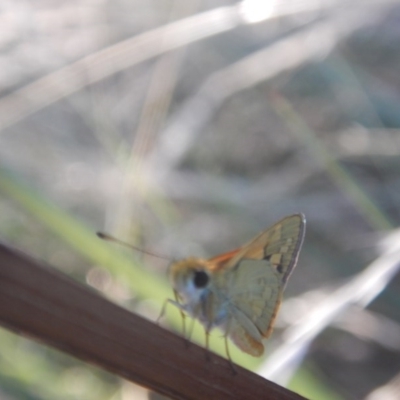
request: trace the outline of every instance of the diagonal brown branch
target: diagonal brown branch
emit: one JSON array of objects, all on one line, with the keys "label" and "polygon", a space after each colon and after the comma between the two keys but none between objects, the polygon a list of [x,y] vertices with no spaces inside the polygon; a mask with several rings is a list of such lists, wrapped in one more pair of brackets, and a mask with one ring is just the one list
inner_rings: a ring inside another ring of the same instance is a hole
[{"label": "diagonal brown branch", "polygon": [[207,362],[204,356],[204,350],[194,344],[186,349],[181,338],[142,318],[135,315],[103,298],[91,290],[63,275],[0,243],[0,323],[17,332],[28,335],[77,357],[92,363],[132,381],[175,399],[249,399],[300,400],[302,397],[237,366],[237,374],[233,375],[231,369],[226,360],[216,355],[212,355],[211,360]]}]

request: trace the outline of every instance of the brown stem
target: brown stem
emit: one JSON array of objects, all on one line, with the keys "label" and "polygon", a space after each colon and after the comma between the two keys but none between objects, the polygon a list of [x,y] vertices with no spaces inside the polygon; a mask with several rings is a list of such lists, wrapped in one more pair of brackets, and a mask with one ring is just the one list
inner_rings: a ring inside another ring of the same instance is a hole
[{"label": "brown stem", "polygon": [[237,374],[233,375],[228,363],[221,357],[214,355],[209,363],[204,360],[203,349],[194,344],[186,349],[180,337],[110,302],[85,286],[7,246],[0,244],[0,323],[5,326],[19,333],[33,337],[46,344],[94,364],[136,383],[175,399],[253,399],[298,400],[303,398],[236,365]]}]

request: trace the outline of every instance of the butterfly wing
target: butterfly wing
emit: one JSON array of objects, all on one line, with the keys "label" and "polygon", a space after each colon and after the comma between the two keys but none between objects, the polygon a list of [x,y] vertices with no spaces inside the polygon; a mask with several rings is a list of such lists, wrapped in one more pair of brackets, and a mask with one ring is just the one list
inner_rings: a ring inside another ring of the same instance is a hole
[{"label": "butterfly wing", "polygon": [[305,226],[305,217],[301,214],[297,214],[285,218],[263,232],[246,245],[225,255],[209,260],[215,273],[215,283],[219,292],[227,293],[227,301],[229,309],[229,317],[226,330],[233,342],[244,351],[255,356],[261,355],[264,349],[261,339],[270,335],[281,301],[282,293],[288,278],[296,264],[304,236]]},{"label": "butterfly wing", "polygon": [[303,214],[296,214],[284,218],[268,229],[262,232],[247,244],[242,247],[220,255],[209,260],[210,270],[215,271],[235,268],[241,259],[268,260],[281,274],[283,283],[285,284],[297,262],[300,249],[304,238],[305,228],[305,218]]},{"label": "butterfly wing", "polygon": [[268,260],[260,260],[242,259],[238,264],[233,275],[229,278],[230,282],[227,291],[229,315],[228,320],[227,333],[235,344],[244,351],[257,356],[262,354],[263,349],[262,338],[270,335],[281,301],[283,286],[280,273],[276,270]]}]

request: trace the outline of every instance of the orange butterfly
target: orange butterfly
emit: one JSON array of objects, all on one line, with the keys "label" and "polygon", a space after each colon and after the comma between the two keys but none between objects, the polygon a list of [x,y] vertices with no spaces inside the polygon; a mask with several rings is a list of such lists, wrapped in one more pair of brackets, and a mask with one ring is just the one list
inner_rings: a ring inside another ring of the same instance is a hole
[{"label": "orange butterfly", "polygon": [[262,340],[271,334],[274,322],[281,303],[282,295],[286,283],[296,264],[303,241],[305,230],[305,217],[300,213],[283,219],[242,247],[207,260],[200,258],[189,258],[173,263],[169,273],[176,300],[166,300],[178,307],[183,314],[188,314],[202,323],[206,332],[206,345],[208,349],[208,336],[211,329],[217,326],[223,330],[225,338],[225,347],[229,360],[230,358],[227,342],[227,336],[243,351],[253,356],[262,356],[264,349]]}]

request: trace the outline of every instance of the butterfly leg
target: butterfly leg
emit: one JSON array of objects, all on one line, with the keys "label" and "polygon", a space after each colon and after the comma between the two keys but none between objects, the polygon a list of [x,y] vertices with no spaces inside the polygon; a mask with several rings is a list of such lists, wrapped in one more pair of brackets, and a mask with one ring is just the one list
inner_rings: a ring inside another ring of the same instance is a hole
[{"label": "butterfly leg", "polygon": [[186,338],[186,325],[185,323],[186,317],[183,306],[179,303],[178,298],[176,292],[175,295],[176,300],[167,299],[164,303],[159,316],[156,321],[158,325],[160,320],[165,314],[167,305],[171,304],[175,306],[179,309],[182,319],[182,335],[185,341],[185,345],[188,346],[188,341]]},{"label": "butterfly leg", "polygon": [[232,361],[232,359],[230,355],[228,343],[228,336],[225,335],[224,338],[225,345],[225,349],[228,359],[229,365],[234,376],[235,375],[237,374],[237,370],[236,370]]},{"label": "butterfly leg", "polygon": [[237,370],[235,368],[229,351],[228,340],[229,330],[230,326],[230,322],[229,320],[224,336],[225,351],[229,362],[229,365],[232,371],[233,375],[235,375],[237,374]]},{"label": "butterfly leg", "polygon": [[205,357],[206,361],[210,361],[211,359],[210,352],[211,354],[209,347],[209,340],[210,328],[212,327],[206,327],[205,330]]},{"label": "butterfly leg", "polygon": [[182,320],[182,335],[185,340],[185,344],[187,348],[188,346],[188,339],[186,339],[186,323],[185,325],[186,316],[182,308],[182,306],[179,302],[178,292],[175,290],[174,291],[175,302],[173,304],[177,305],[180,311],[181,316]]},{"label": "butterfly leg", "polygon": [[186,334],[185,325],[185,320],[186,316],[182,308],[182,305],[178,302],[170,299],[166,299],[164,303],[159,316],[156,321],[158,325],[160,322],[161,318],[165,315],[167,306],[169,304],[171,304],[177,307],[180,311],[180,312],[182,319],[182,335],[184,338]]},{"label": "butterfly leg", "polygon": [[193,332],[195,320],[195,318],[192,318],[192,320],[190,326],[188,330],[188,334],[186,340],[186,347],[189,347],[190,343],[190,340]]},{"label": "butterfly leg", "polygon": [[169,303],[169,299],[168,299],[164,301],[161,311],[157,319],[156,318],[156,322],[159,326],[160,323],[161,318],[162,319],[166,312],[166,308],[168,303]]}]

